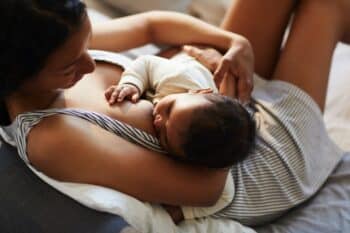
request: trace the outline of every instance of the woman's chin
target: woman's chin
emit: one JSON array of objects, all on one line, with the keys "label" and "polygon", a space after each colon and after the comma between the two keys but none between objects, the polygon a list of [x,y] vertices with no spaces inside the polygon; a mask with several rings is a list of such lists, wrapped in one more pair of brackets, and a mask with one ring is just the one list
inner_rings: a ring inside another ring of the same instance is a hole
[{"label": "woman's chin", "polygon": [[64,88],[65,89],[71,88],[72,87],[77,83],[83,78],[83,75],[79,76],[78,76],[73,79],[69,82],[67,84]]}]

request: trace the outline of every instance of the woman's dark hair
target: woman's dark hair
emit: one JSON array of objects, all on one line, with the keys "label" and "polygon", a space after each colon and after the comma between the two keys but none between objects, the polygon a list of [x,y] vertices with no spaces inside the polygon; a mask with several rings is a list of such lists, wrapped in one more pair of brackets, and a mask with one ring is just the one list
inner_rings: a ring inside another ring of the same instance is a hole
[{"label": "woman's dark hair", "polygon": [[18,89],[23,82],[35,76],[44,66],[49,56],[68,39],[69,35],[79,28],[83,21],[86,15],[86,5],[78,0],[0,0],[0,26],[1,30],[0,37],[0,124],[7,124],[9,120],[4,102],[4,98]]},{"label": "woman's dark hair", "polygon": [[228,97],[215,94],[205,94],[205,98],[211,103],[196,110],[196,112],[191,118],[190,124],[183,135],[182,145],[182,149],[184,153],[184,162],[187,162],[211,168],[226,168],[231,166],[244,160],[253,149],[255,144],[256,128],[255,121],[249,112],[237,101]]}]

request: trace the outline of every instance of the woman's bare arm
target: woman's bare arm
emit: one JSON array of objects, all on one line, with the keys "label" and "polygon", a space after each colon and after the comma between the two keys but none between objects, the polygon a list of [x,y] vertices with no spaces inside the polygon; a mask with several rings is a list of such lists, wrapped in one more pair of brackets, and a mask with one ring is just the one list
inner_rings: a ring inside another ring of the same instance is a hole
[{"label": "woman's bare arm", "polygon": [[222,192],[227,172],[195,168],[176,163],[163,155],[155,153],[126,141],[121,138],[90,123],[70,116],[54,116],[44,120],[36,127],[29,134],[27,151],[31,162],[37,169],[56,179],[64,181],[87,183],[109,187],[131,195],[141,200],[174,205],[184,205],[205,206],[214,204]]},{"label": "woman's bare arm", "polygon": [[180,45],[192,43],[197,43],[210,45],[222,50],[226,50],[230,48],[234,42],[244,38],[234,33],[228,32],[211,25],[187,15],[173,12],[152,11],[125,17],[119,18],[100,24],[93,25],[93,34],[91,48],[115,51],[121,51],[136,47],[149,43]]}]

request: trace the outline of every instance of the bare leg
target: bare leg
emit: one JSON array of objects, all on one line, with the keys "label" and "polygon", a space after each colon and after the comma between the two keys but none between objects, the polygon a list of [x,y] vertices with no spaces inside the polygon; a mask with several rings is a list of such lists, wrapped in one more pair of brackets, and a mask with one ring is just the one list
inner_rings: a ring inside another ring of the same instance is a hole
[{"label": "bare leg", "polygon": [[[340,9],[338,3],[342,0],[306,0],[301,2],[295,16],[295,20],[292,27],[291,32],[276,68],[273,78],[289,82],[294,84],[308,93],[316,102],[323,111],[324,107],[331,61],[334,49],[338,41],[342,39],[346,33],[344,29],[345,22],[344,21],[345,15],[341,13],[344,9]],[[350,11],[350,8],[345,12]]]},{"label": "bare leg", "polygon": [[253,47],[256,60],[255,66],[256,73],[265,78],[271,79],[274,70],[279,57],[281,45],[284,33],[296,4],[297,0],[233,0],[232,4],[225,17],[221,26],[222,28],[245,36],[251,43]]}]

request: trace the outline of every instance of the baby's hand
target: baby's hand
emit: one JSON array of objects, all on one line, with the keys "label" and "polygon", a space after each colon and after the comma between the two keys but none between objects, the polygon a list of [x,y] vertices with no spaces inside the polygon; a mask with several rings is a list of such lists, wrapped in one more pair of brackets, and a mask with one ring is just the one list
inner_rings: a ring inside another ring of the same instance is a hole
[{"label": "baby's hand", "polygon": [[131,99],[132,102],[137,102],[139,99],[140,95],[139,91],[137,87],[131,84],[123,84],[119,85],[113,85],[108,88],[105,92],[105,95],[106,99],[110,105],[114,104],[116,102],[121,102],[125,100],[126,98]]}]

